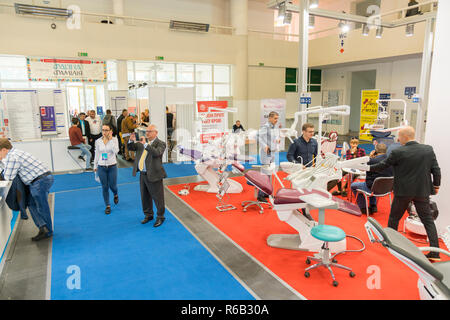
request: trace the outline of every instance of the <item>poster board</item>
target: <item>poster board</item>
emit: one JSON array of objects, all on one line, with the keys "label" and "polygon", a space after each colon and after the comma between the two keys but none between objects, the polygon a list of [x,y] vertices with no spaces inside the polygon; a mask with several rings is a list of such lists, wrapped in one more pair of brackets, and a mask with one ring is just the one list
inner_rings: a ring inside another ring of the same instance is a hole
[{"label": "poster board", "polygon": [[66,101],[65,94],[62,90],[56,89],[5,89],[0,91],[1,100],[0,107],[3,119],[0,119],[3,124],[7,123],[7,137],[14,141],[18,141],[39,139],[44,135],[51,135],[61,137],[67,137]]},{"label": "poster board", "polygon": [[122,112],[123,109],[128,109],[128,91],[126,90],[111,90],[107,92],[109,92],[110,104],[110,109],[112,113],[116,118],[120,116]]},{"label": "poster board", "polygon": [[210,111],[210,108],[225,109],[229,106],[227,101],[197,101],[197,114],[201,121],[200,143],[205,144],[212,140],[218,139],[222,137],[228,126],[228,113],[219,111]]},{"label": "poster board", "polygon": [[370,129],[364,129],[365,125],[369,125],[377,123],[378,113],[378,106],[377,101],[380,95],[380,90],[362,90],[361,99],[361,105],[360,126],[359,139],[362,140],[370,141],[374,138],[370,133]]}]

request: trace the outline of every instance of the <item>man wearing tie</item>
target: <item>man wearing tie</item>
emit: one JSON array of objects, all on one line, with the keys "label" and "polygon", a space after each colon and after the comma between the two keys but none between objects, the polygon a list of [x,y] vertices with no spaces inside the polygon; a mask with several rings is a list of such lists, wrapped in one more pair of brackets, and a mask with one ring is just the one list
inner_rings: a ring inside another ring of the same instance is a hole
[{"label": "man wearing tie", "polygon": [[155,125],[150,125],[146,130],[146,135],[137,142],[135,133],[131,134],[128,144],[128,149],[132,151],[136,151],[136,155],[133,167],[133,176],[136,176],[136,172],[140,171],[140,189],[142,206],[145,217],[141,223],[145,224],[153,219],[153,200],[157,209],[157,218],[153,227],[159,227],[165,220],[164,216],[165,208],[163,179],[168,177],[162,164],[162,157],[166,148],[166,143],[157,138],[158,131]]}]

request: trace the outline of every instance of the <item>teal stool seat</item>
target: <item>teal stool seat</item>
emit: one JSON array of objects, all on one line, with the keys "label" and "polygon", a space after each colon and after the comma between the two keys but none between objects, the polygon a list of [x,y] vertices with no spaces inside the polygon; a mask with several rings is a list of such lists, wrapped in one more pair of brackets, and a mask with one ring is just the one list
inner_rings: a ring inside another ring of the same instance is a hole
[{"label": "teal stool seat", "polygon": [[337,227],[328,225],[320,225],[313,227],[311,230],[311,235],[315,238],[322,241],[329,242],[337,242],[343,240],[346,236],[345,232],[341,229]]}]

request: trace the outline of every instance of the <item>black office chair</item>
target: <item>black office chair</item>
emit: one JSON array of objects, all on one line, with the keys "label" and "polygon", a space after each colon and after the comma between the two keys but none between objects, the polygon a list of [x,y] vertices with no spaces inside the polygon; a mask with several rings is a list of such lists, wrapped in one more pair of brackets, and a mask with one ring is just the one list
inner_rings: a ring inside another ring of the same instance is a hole
[{"label": "black office chair", "polygon": [[371,242],[374,243],[378,242],[388,249],[391,254],[401,261],[418,274],[419,278],[418,285],[420,297],[424,300],[450,300],[450,261],[431,263],[422,252],[425,251],[439,252],[444,254],[450,256],[450,252],[438,248],[430,247],[417,247],[411,241],[395,230],[391,228],[384,228],[374,219],[369,217],[365,225],[366,231]]},{"label": "black office chair", "polygon": [[389,195],[390,206],[392,203],[392,199],[391,195],[393,191],[393,185],[394,177],[379,177],[374,180],[371,190],[371,192],[367,192],[363,190],[357,189],[356,197],[358,197],[359,193],[363,194],[365,198],[366,210],[367,218],[369,215],[369,209],[368,207],[369,197],[376,197],[378,203],[378,199],[387,195]]}]

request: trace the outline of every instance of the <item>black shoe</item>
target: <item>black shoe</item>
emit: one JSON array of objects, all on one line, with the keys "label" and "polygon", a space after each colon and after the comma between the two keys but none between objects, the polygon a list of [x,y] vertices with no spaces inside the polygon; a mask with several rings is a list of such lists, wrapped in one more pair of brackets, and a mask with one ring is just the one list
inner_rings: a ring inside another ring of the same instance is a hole
[{"label": "black shoe", "polygon": [[93,171],[93,168],[86,168],[85,171],[89,171],[89,172]]},{"label": "black shoe", "polygon": [[159,218],[159,216],[156,220],[154,225],[152,226],[157,227],[158,227],[163,224],[163,223],[165,219],[163,218]]},{"label": "black shoe", "polygon": [[377,212],[377,206],[373,206],[369,207],[369,214],[372,214]]},{"label": "black shoe", "polygon": [[80,156],[77,158],[83,161],[85,161],[84,157]]},{"label": "black shoe", "polygon": [[360,208],[361,213],[363,214],[367,214],[367,212],[366,208]]},{"label": "black shoe", "polygon": [[429,252],[429,253],[425,255],[430,262],[440,262],[441,260],[440,256],[438,252]]},{"label": "black shoe", "polygon": [[40,227],[39,230],[38,234],[34,237],[32,237],[32,241],[39,241],[43,239],[45,239],[50,237],[53,235],[49,235],[49,233],[46,227]]},{"label": "black shoe", "polygon": [[260,202],[267,203],[268,201],[266,198],[262,197],[257,197],[257,201]]},{"label": "black shoe", "polygon": [[341,192],[339,191],[333,191],[332,194],[333,196],[337,196],[341,195]]},{"label": "black shoe", "polygon": [[118,195],[114,195],[114,203],[117,204],[119,203],[119,199]]},{"label": "black shoe", "polygon": [[105,209],[105,214],[110,214],[111,212],[111,207],[109,206],[108,205]]},{"label": "black shoe", "polygon": [[347,195],[347,192],[345,191],[344,191],[340,194],[344,197],[348,196]]},{"label": "black shoe", "polygon": [[153,215],[149,216],[147,216],[140,222],[143,224],[145,224],[152,220],[153,220]]}]

